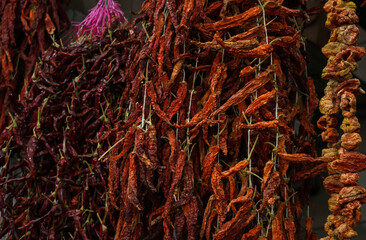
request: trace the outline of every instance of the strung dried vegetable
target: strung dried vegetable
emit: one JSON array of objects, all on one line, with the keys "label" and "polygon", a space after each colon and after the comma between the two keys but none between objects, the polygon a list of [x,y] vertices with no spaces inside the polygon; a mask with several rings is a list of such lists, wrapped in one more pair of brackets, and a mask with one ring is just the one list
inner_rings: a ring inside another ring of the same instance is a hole
[{"label": "strung dried vegetable", "polygon": [[[60,233],[64,238],[89,239],[276,239],[298,239],[302,210],[308,202],[307,178],[317,175],[333,164],[334,169],[341,168],[350,156],[343,152],[341,163],[334,161],[334,154],[316,158],[314,141],[316,134],[310,120],[318,102],[312,79],[307,77],[305,46],[297,21],[309,19],[305,7],[306,1],[229,1],[203,1],[145,0],[138,16],[131,25],[118,28],[123,16],[112,2],[101,0],[84,23],[103,23],[104,9],[111,9],[110,28],[102,30],[87,26],[79,31],[82,37],[68,47],[54,46],[46,52],[34,73],[34,80],[23,88],[22,106],[1,136],[0,145],[4,150],[0,156],[2,165],[0,183],[7,188],[2,194],[7,202],[15,201],[16,207],[0,202],[5,210],[5,220],[0,229],[2,236],[10,231],[17,238],[45,238]],[[359,128],[357,120],[347,106],[356,104],[347,92],[358,92],[352,81],[343,86],[349,90],[339,89],[320,103],[322,112],[331,113],[333,105],[345,110],[346,120],[342,126],[352,134]],[[359,215],[359,204],[364,201],[365,191],[352,185],[358,177],[346,175],[351,179],[343,176],[344,187],[334,196],[335,208],[347,203],[347,210]],[[334,62],[357,50],[353,60],[350,56],[337,67],[354,66],[364,51],[343,46],[328,46],[326,53],[331,55],[336,47],[345,50]],[[340,76],[331,67],[328,75],[342,79],[349,75],[346,69]],[[320,124],[325,128],[335,125],[333,118],[325,118]],[[331,129],[323,137],[333,142],[338,135]],[[345,140],[343,145],[348,149],[356,149],[352,142]],[[316,240],[309,223],[306,230]],[[353,39],[343,35],[339,37],[351,43]],[[10,164],[9,158],[19,158],[16,164]],[[359,135],[348,135],[360,143]],[[329,24],[336,24],[336,18],[330,20]],[[345,219],[353,226],[352,218]],[[83,30],[92,35],[83,36]],[[329,184],[334,191],[338,186]]]},{"label": "strung dried vegetable", "polygon": [[[19,101],[20,107],[14,114],[11,123],[2,131],[0,145],[5,147],[0,154],[0,184],[2,191],[1,195],[4,200],[0,204],[1,209],[0,238],[29,239],[108,239],[114,232],[117,222],[109,217],[108,203],[110,199],[120,199],[119,178],[125,177],[116,160],[109,166],[100,159],[110,151],[118,153],[122,146],[125,153],[129,153],[129,149],[119,141],[113,148],[111,143],[120,137],[130,140],[128,134],[133,135],[137,129],[120,130],[116,110],[121,92],[125,86],[120,70],[128,57],[128,51],[121,51],[118,44],[132,47],[140,43],[126,41],[130,35],[126,29],[116,29],[111,35],[91,38],[84,36],[68,46],[53,44],[44,54],[34,70],[28,69],[33,78],[23,86]],[[132,171],[135,175],[126,177],[130,180],[128,194],[137,206],[139,200],[138,185],[138,163],[136,155],[130,154],[129,163],[124,164],[124,168]],[[32,10],[41,11],[38,17],[30,20],[41,22],[47,8],[46,3],[35,1],[43,7],[32,6],[23,9],[33,17]],[[32,36],[40,33],[35,30],[28,31],[30,43],[34,44]],[[54,14],[59,12],[56,1],[49,1],[53,5]],[[54,20],[57,26],[65,23]],[[34,21],[30,27],[38,26]],[[38,27],[43,27],[43,23],[39,23]],[[125,161],[128,156],[121,156]]]},{"label": "strung dried vegetable", "polygon": [[[366,169],[365,162],[366,156],[357,152],[361,139],[358,133],[360,130],[360,125],[356,116],[356,101],[355,94],[359,94],[364,92],[359,87],[360,85],[358,79],[352,79],[352,72],[357,69],[357,61],[366,54],[365,48],[357,47],[357,40],[359,33],[358,27],[355,24],[359,21],[356,12],[356,4],[351,1],[341,1],[330,0],[324,5],[324,9],[327,13],[327,20],[326,25],[331,31],[331,36],[327,45],[323,47],[322,51],[328,59],[327,66],[324,68],[322,77],[329,82],[324,92],[325,96],[321,99],[319,108],[323,115],[318,122],[318,126],[324,131],[322,134],[322,140],[328,143],[327,148],[323,150],[323,156],[333,156],[335,160],[328,163],[328,171],[329,175],[324,181],[324,186],[326,190],[331,196],[328,202],[331,213],[328,217],[325,226],[325,230],[328,236],[321,239],[351,239],[357,237],[357,232],[353,229],[360,221],[359,217],[361,204],[365,202],[364,195],[366,191],[364,188],[358,185],[358,173]],[[343,133],[340,138],[337,118],[340,114],[344,118],[341,127]]]},{"label": "strung dried vegetable", "polygon": [[[315,109],[317,99],[312,81],[306,77],[303,39],[293,16],[307,17],[306,11],[302,10],[300,1],[292,5],[296,8],[290,8],[281,1],[272,2],[264,1],[224,2],[178,1],[166,0],[152,1],[146,0],[139,15],[129,28],[142,24],[144,31],[138,34],[142,45],[132,49],[123,72],[123,80],[126,84],[121,97],[118,108],[121,114],[118,130],[138,129],[139,134],[146,133],[141,137],[116,139],[114,145],[121,141],[123,149],[108,152],[104,158],[114,169],[117,164],[123,179],[118,187],[112,181],[113,192],[121,191],[122,197],[109,202],[110,218],[118,217],[115,239],[142,235],[149,239],[196,239],[243,239],[274,238],[271,228],[273,218],[280,207],[282,213],[291,208],[302,209],[307,201],[295,196],[295,189],[284,179],[290,179],[298,173],[297,169],[310,170],[317,162],[330,162],[333,158],[315,158],[314,153],[315,132],[310,122],[310,117]],[[287,217],[283,214],[282,226],[283,236],[293,238],[298,235],[301,210]],[[136,166],[139,177],[129,177],[136,171],[128,172],[126,166],[127,156],[136,153],[139,157]],[[151,135],[155,135],[153,148],[142,140]],[[198,211],[191,220],[187,215],[188,211]],[[300,127],[294,132],[294,121],[300,122]],[[130,198],[126,197],[129,188],[135,194]],[[287,173],[290,166],[296,170]],[[150,149],[157,153],[149,156]],[[286,229],[290,231],[289,235],[284,234]],[[289,195],[295,200],[288,201]]]},{"label": "strung dried vegetable", "polygon": [[25,93],[21,92],[22,86],[30,83],[34,67],[42,53],[50,47],[54,40],[59,38],[61,33],[68,29],[70,25],[68,18],[61,4],[64,1],[49,0],[51,1],[42,1],[32,0],[28,1],[12,0],[3,0],[0,5],[0,32],[1,36],[0,47],[0,55],[1,59],[0,70],[0,131],[7,126],[11,118],[7,112],[10,111],[12,115],[16,110],[16,102],[18,97],[23,98]]}]

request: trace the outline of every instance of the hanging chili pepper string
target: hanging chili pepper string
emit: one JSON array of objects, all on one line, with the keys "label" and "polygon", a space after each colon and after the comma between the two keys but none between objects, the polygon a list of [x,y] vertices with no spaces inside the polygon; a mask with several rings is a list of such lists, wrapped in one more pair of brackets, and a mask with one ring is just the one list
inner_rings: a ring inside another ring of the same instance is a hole
[{"label": "hanging chili pepper string", "polygon": [[[190,117],[192,104],[192,100],[194,92],[195,84],[197,77],[197,71],[199,70],[196,70],[198,66],[198,58],[196,58],[195,63],[195,68],[193,78],[192,87],[190,91],[190,95],[189,104],[187,115],[188,122],[190,121]],[[201,48],[199,46],[198,51],[198,55],[201,51]],[[198,41],[200,41],[200,35],[198,35]],[[187,132],[189,132],[189,128],[187,128]]]},{"label": "hanging chili pepper string", "polygon": [[[185,82],[186,80],[186,75],[185,68],[184,64],[185,65],[183,61],[181,72],[182,71],[183,73],[182,82]],[[179,111],[178,109],[176,116],[177,117],[176,124],[179,125]],[[184,41],[183,46],[183,54],[187,53],[186,52],[186,44]],[[178,140],[178,136],[179,130],[180,129],[176,128],[176,137]]]},{"label": "hanging chili pepper string", "polygon": [[[217,118],[218,122],[217,127],[217,145],[219,149],[219,153],[217,155],[217,162],[219,165],[220,161],[220,114],[218,114]],[[224,64],[225,50],[223,47],[222,51],[221,64]],[[226,39],[226,34],[224,34],[224,42]],[[220,106],[220,98],[218,101],[218,106]],[[217,226],[219,229],[219,223],[218,221],[218,226]]]},{"label": "hanging chili pepper string", "polygon": [[147,89],[148,74],[148,70],[149,62],[150,60],[147,61],[146,74],[144,80],[144,91],[143,100],[142,111],[142,115],[141,128],[144,129],[145,129],[145,111],[146,105]]},{"label": "hanging chili pepper string", "polygon": [[[189,100],[187,116],[187,123],[189,123],[191,119],[191,116],[192,102],[195,86],[195,84],[197,76],[197,71],[199,70],[196,70],[198,65],[198,58],[196,58],[195,63],[195,67],[193,79],[192,83],[192,87],[191,87]],[[190,128],[188,127],[186,131],[187,138],[186,140],[188,145],[190,145],[189,138],[189,132]],[[198,50],[198,53],[200,53],[200,47]],[[199,39],[199,34],[198,37]]]},{"label": "hanging chili pepper string", "polygon": [[[269,44],[268,32],[267,27],[266,20],[266,16],[265,9],[261,1],[262,0],[258,0],[258,2],[261,8],[262,12],[263,24],[265,35],[265,40],[266,44]],[[279,98],[278,94],[277,77],[276,72],[274,72],[273,80],[274,86],[275,91],[276,89],[275,102],[275,119],[278,120],[278,102]],[[279,133],[279,129],[277,126],[275,141],[275,146],[276,150],[278,147]],[[274,163],[274,171],[276,171],[277,166],[276,160],[274,155],[274,151],[272,151],[271,156],[271,158]],[[273,65],[273,55],[271,52],[270,57],[270,64]]]},{"label": "hanging chili pepper string", "polygon": [[[251,148],[250,149],[251,143],[250,145],[251,139],[251,131],[249,128],[247,135],[248,133],[247,142],[247,153],[249,164],[249,168],[248,166],[249,172],[252,172],[252,157],[248,157],[250,156]],[[249,187],[251,188],[253,187],[252,180],[252,174],[249,174]],[[252,124],[252,117],[250,117],[249,124]]]},{"label": "hanging chili pepper string", "polygon": [[[248,129],[247,134],[248,135],[247,140],[247,156],[249,156],[251,151],[251,129]],[[262,61],[260,57],[258,60],[258,66],[256,70],[256,76],[260,76],[259,75],[261,71],[261,67]],[[249,168],[248,166],[249,172],[252,172],[252,158],[250,158],[248,159],[249,163]],[[249,174],[249,187],[252,188],[252,174]],[[258,91],[255,91],[254,95],[254,99],[257,99],[258,95]],[[253,120],[253,118],[251,115],[249,119],[249,124],[252,124]],[[257,17],[256,20],[257,26],[259,26],[260,25],[259,20]],[[258,1],[259,3],[260,5],[260,1]]]},{"label": "hanging chili pepper string", "polygon": [[[270,43],[269,42],[268,38],[268,34],[266,22],[266,15],[264,7],[261,1],[262,0],[258,0],[260,6],[262,11],[263,25],[264,26],[265,38],[266,44]],[[275,96],[276,100],[275,105],[275,119],[278,120],[278,92],[277,85],[276,72],[274,72],[274,77],[273,81],[274,83],[274,87],[276,91],[276,95]],[[279,130],[278,126],[276,130],[275,146],[276,150],[278,147]],[[275,172],[276,170],[276,161],[274,156],[274,152],[272,149],[271,155],[271,159],[273,163],[274,161],[273,168]],[[268,225],[268,228],[270,225],[271,225],[272,217],[274,214],[274,208],[272,204],[270,213],[271,212],[270,217],[271,215]],[[273,55],[271,52],[270,57],[270,64],[273,65]],[[267,230],[267,232],[266,237],[268,234],[269,228]]]}]

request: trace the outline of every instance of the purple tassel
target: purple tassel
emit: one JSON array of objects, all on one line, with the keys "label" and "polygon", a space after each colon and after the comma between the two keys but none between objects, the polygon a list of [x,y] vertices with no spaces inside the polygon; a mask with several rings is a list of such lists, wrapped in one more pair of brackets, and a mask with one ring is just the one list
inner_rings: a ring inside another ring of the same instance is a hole
[{"label": "purple tassel", "polygon": [[89,15],[80,23],[76,25],[77,29],[77,35],[80,36],[84,35],[91,34],[91,36],[102,35],[104,31],[108,28],[112,21],[116,21],[120,24],[129,23],[125,17],[123,12],[120,8],[120,4],[112,0],[99,0],[98,4],[93,8],[90,11]]}]

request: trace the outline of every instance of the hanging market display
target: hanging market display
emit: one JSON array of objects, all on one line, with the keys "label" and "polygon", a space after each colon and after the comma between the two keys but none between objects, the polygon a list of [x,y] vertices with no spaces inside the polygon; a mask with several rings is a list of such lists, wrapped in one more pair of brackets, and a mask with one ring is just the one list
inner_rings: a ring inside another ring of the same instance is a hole
[{"label": "hanging market display", "polygon": [[[323,72],[323,79],[330,79],[319,107],[324,116],[318,121],[318,127],[323,130],[322,140],[329,143],[322,156],[317,158],[315,142],[317,135],[311,119],[317,108],[318,100],[313,80],[307,74],[308,57],[302,26],[320,8],[306,9],[306,0],[287,1],[247,0],[215,1],[207,0],[146,0],[134,21],[130,25],[114,0],[100,0],[84,21],[78,24],[71,43],[66,45],[57,40],[41,49],[43,54],[38,63],[30,66],[16,103],[20,106],[6,116],[9,120],[0,137],[0,239],[10,235],[12,239],[214,239],[271,240],[318,239],[313,230],[309,207],[311,179],[328,170],[330,175],[324,180],[325,189],[332,195],[329,202],[331,213],[326,224],[327,239],[349,239],[358,235],[353,229],[360,219],[360,205],[365,202],[366,190],[357,184],[358,172],[364,170],[365,156],[355,151],[361,141],[353,94],[364,92],[359,87],[360,81],[352,78],[351,72],[357,68],[356,62],[365,54],[365,49],[355,46],[358,34],[355,6],[352,2],[337,0],[328,1],[324,8],[328,14],[327,25],[332,31],[330,42],[322,50],[330,60]],[[340,109],[344,118],[341,129],[345,132],[339,140],[336,116]]]},{"label": "hanging market display", "polygon": [[[133,54],[134,58],[125,73],[126,86],[119,105],[128,124],[133,117],[133,124],[125,128],[124,139],[117,138],[113,150],[103,158],[109,163],[109,208],[111,219],[116,219],[115,239],[170,239],[296,239],[299,235],[302,210],[308,201],[310,178],[326,170],[326,163],[333,159],[328,157],[314,158],[314,129],[310,122],[310,118],[317,106],[317,98],[312,80],[306,76],[305,45],[295,17],[308,19],[307,12],[299,8],[300,3],[292,2],[291,6],[284,6],[282,1],[205,2],[189,0],[183,1],[145,1],[139,16],[132,25],[142,24],[145,44]],[[309,219],[307,236],[314,237]],[[295,191],[294,182],[300,183]]]},{"label": "hanging market display", "polygon": [[[30,83],[24,84],[19,101],[22,106],[21,110],[13,117],[11,123],[2,133],[0,139],[2,149],[0,156],[2,166],[1,171],[0,189],[1,195],[0,208],[4,210],[0,213],[3,220],[0,231],[0,238],[9,233],[16,239],[103,239],[107,234],[105,225],[109,226],[108,207],[105,200],[107,196],[107,166],[100,161],[100,157],[108,150],[110,142],[114,141],[118,132],[114,106],[118,106],[118,99],[123,89],[123,79],[120,71],[128,57],[128,51],[114,45],[115,41],[122,42],[127,41],[128,31],[118,29],[112,33],[99,32],[91,37],[90,32],[84,31],[77,40],[68,46],[55,43],[44,53],[41,60],[34,69]],[[119,20],[114,21],[115,11],[111,11],[108,16],[112,18],[107,21],[120,24]]]}]

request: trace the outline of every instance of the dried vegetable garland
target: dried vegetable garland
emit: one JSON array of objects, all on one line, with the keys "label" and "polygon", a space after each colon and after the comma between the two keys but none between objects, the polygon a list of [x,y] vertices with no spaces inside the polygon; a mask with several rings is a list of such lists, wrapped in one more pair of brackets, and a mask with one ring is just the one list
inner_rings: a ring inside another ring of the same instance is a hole
[{"label": "dried vegetable garland", "polygon": [[[41,61],[35,68],[30,82],[24,85],[19,100],[21,107],[1,134],[0,141],[2,148],[0,155],[0,180],[1,212],[0,237],[10,237],[14,239],[108,239],[110,225],[106,201],[108,197],[107,184],[108,178],[106,164],[98,160],[108,151],[112,143],[119,134],[117,130],[117,113],[113,107],[118,105],[118,99],[124,87],[123,79],[120,70],[124,68],[123,63],[128,62],[128,48],[123,49],[113,44],[127,41],[128,32],[122,29],[118,29],[102,36],[95,35],[91,36],[82,35],[67,48],[55,42],[44,54]],[[108,17],[108,24],[120,23],[110,11]],[[127,45],[141,44],[131,40]]]},{"label": "dried vegetable garland", "polygon": [[[352,77],[352,72],[358,68],[357,62],[366,54],[365,49],[361,47],[357,47],[357,40],[359,33],[359,29],[355,24],[359,21],[356,12],[356,4],[350,1],[334,0],[330,0],[325,4],[324,9],[328,14],[327,16],[326,27],[331,30],[331,34],[328,44],[324,46],[322,50],[324,54],[328,59],[327,65],[323,71],[322,78],[328,81],[324,97],[321,99],[319,109],[323,115],[318,122],[318,127],[323,130],[322,135],[322,140],[328,143],[327,149],[323,149],[322,155],[326,157],[333,157],[337,159],[328,163],[328,171],[329,175],[324,181],[324,186],[326,190],[331,196],[328,202],[331,213],[328,217],[325,227],[328,236],[322,239],[349,239],[357,237],[357,233],[353,228],[361,222],[361,204],[366,203],[366,190],[357,184],[359,177],[359,172],[366,170],[365,160],[366,156],[357,152],[358,147],[362,140],[359,133],[360,129],[360,124],[356,116],[356,94],[363,94],[364,92],[360,87],[360,81]],[[338,123],[337,118],[341,112],[343,120],[340,128],[343,132],[342,137],[339,136]]]},{"label": "dried vegetable garland", "polygon": [[[125,31],[118,31],[94,41],[83,40],[68,47],[55,46],[45,54],[30,83],[24,87],[23,107],[1,136],[2,155],[1,184],[4,188],[1,192],[4,221],[1,226],[1,236],[9,232],[17,238],[71,237],[78,239],[98,238],[133,239],[195,239],[199,237],[209,239],[271,239],[280,236],[294,240],[299,233],[301,212],[309,191],[303,183],[299,195],[292,187],[292,181],[304,181],[318,172],[312,170],[314,163],[330,159],[312,157],[314,132],[309,120],[317,102],[312,81],[305,76],[306,63],[302,53],[303,43],[293,17],[306,17],[306,11],[284,7],[282,1],[254,3],[250,1],[240,3],[208,2],[203,6],[202,2],[189,0],[179,3],[170,1],[145,1],[141,13],[130,28],[128,38]],[[135,26],[142,21],[143,32],[138,31]],[[299,88],[309,89],[308,93],[300,92]],[[311,235],[311,223],[306,234]],[[294,121],[298,126],[294,135]],[[17,163],[11,161],[15,156]]]},{"label": "dried vegetable garland", "polygon": [[43,1],[39,0],[29,0],[25,1],[15,0],[2,0],[0,4],[0,27],[1,31],[0,52],[1,61],[0,68],[0,131],[9,123],[9,115],[6,117],[8,109],[14,111],[14,104],[15,104],[23,84],[28,84],[32,75],[35,64],[43,52],[48,49],[52,42],[52,38],[58,35],[69,28],[69,21],[61,5],[62,1],[52,0]]},{"label": "dried vegetable garland", "polygon": [[[257,1],[146,0],[139,15],[127,29],[118,29],[119,19],[114,19],[108,31],[97,32],[102,36],[83,36],[68,47],[55,44],[45,53],[40,64],[36,67],[31,81],[23,87],[22,106],[0,137],[0,162],[2,166],[0,174],[0,202],[2,221],[0,225],[0,237],[10,232],[14,238],[31,239],[65,239],[299,239],[302,211],[309,202],[310,180],[338,161],[334,155],[314,156],[316,134],[310,120],[318,102],[313,82],[307,75],[305,45],[297,20],[307,19],[312,10],[303,10],[304,1]],[[312,220],[308,213],[306,224],[306,239],[318,239],[312,231]],[[343,86],[353,93],[358,88],[347,84]]]},{"label": "dried vegetable garland", "polygon": [[[317,98],[312,80],[306,78],[306,61],[304,57],[304,42],[294,17],[307,17],[307,13],[299,8],[300,3],[292,1],[286,6],[280,1],[187,1],[161,0],[157,1],[145,1],[139,16],[132,25],[142,24],[144,31],[144,44],[141,48],[131,49],[133,58],[124,73],[126,84],[119,106],[125,119],[124,141],[117,140],[116,145],[104,159],[109,163],[109,195],[108,205],[111,220],[116,219],[115,239],[295,239],[299,237],[301,214],[309,196],[308,180],[326,169],[326,163],[333,158],[313,158],[315,131],[309,120],[317,105]],[[316,238],[311,229],[311,218],[308,218],[307,239]],[[298,190],[293,187],[295,181],[300,182]]]},{"label": "dried vegetable garland", "polygon": [[[123,50],[113,44],[127,41],[127,30],[119,30],[103,37],[85,38],[66,47],[54,45],[43,55],[42,61],[35,69],[32,80],[24,89],[26,93],[22,102],[23,107],[8,127],[1,134],[0,141],[2,148],[0,155],[1,164],[0,193],[1,221],[0,238],[9,232],[14,239],[108,239],[108,228],[112,228],[108,216],[109,211],[106,202],[108,195],[108,170],[106,164],[99,161],[122,131],[118,129],[117,113],[113,107],[118,105],[119,97],[124,85],[120,70],[128,57],[128,49]],[[128,42],[126,46],[140,43]]]}]

